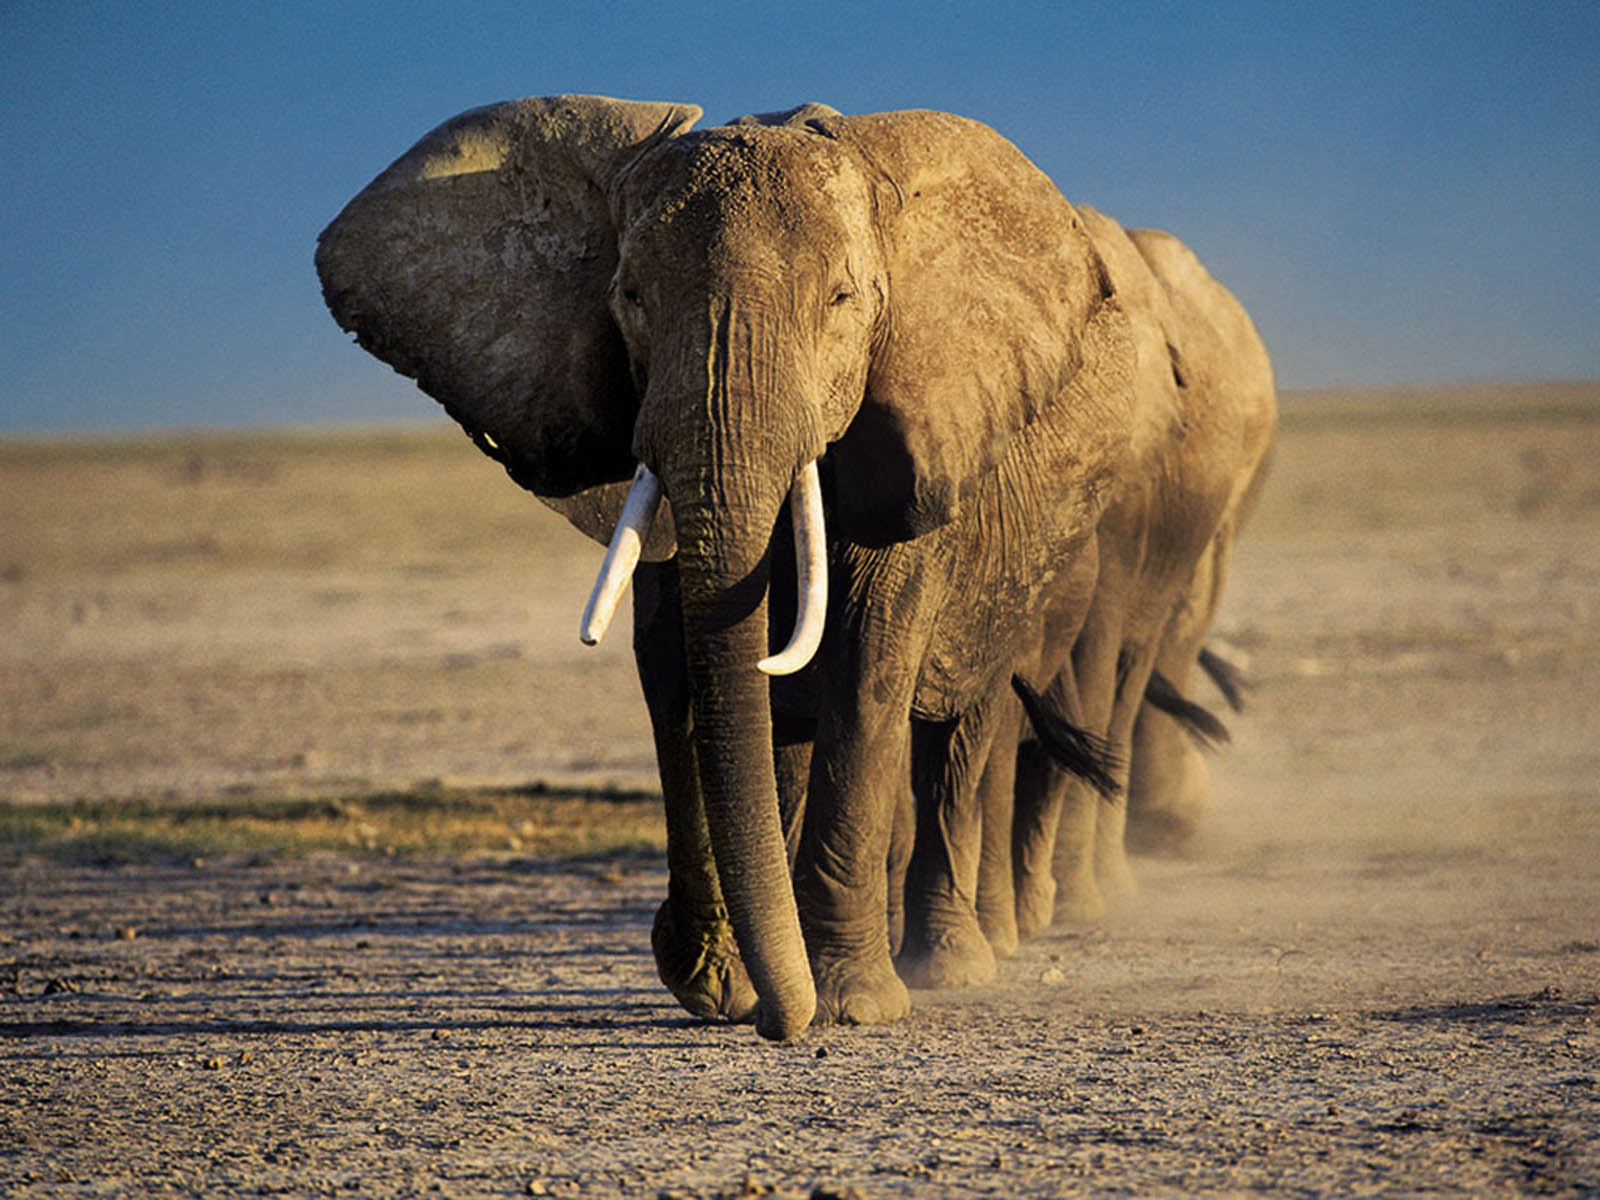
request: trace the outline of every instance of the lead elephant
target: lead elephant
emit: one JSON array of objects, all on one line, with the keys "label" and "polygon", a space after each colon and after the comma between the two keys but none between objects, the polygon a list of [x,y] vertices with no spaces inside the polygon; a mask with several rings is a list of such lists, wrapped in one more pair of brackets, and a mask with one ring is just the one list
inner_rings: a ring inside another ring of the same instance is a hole
[{"label": "lead elephant", "polygon": [[[913,773],[948,795],[974,788],[995,695],[1005,684],[1049,591],[1089,543],[1131,450],[1137,365],[1133,328],[1081,217],[1015,148],[986,127],[946,113],[842,116],[820,106],[700,131],[694,107],[563,96],[500,103],[447,121],[372,182],[323,232],[316,257],[327,304],[360,343],[437,399],[521,483],[596,534],[631,474],[640,481],[614,545],[637,553],[655,493],[664,490],[676,528],[647,565],[635,642],[669,805],[674,892],[657,928],[657,954],[679,997],[698,1010],[753,1015],[762,1034],[786,1038],[813,1020],[893,1020],[907,1010],[885,923],[889,837]],[[809,584],[772,604],[797,634],[775,655],[768,619],[769,578]],[[623,580],[613,572],[597,588],[596,637]],[[786,566],[791,491],[801,568]]]}]

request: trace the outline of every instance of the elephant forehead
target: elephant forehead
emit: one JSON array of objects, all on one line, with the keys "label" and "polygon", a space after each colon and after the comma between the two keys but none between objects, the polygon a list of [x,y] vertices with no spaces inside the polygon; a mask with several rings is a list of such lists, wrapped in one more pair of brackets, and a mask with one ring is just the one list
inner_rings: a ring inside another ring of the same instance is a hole
[{"label": "elephant forehead", "polygon": [[694,218],[717,228],[773,235],[792,234],[815,241],[842,232],[841,226],[868,210],[869,194],[865,181],[838,144],[819,134],[799,129],[729,126],[684,136],[663,148],[643,182],[652,205],[645,216],[648,223],[663,226]]}]

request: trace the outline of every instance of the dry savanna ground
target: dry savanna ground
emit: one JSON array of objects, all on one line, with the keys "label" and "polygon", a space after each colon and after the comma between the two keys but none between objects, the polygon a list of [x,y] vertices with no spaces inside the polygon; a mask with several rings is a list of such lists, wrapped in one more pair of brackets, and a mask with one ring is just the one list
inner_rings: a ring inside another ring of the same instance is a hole
[{"label": "dry savanna ground", "polygon": [[1058,929],[1024,947],[990,990],[915,996],[914,1016],[894,1028],[818,1030],[788,1046],[687,1019],[654,980],[647,930],[665,879],[649,738],[624,632],[594,652],[578,646],[574,625],[600,552],[524,496],[448,428],[0,442],[0,1195],[627,1195],[1514,1194],[1600,1193],[1600,384],[1288,397],[1274,481],[1241,547],[1218,633],[1256,685],[1231,747],[1212,761],[1217,807],[1187,857],[1137,860],[1142,892],[1094,929]]}]

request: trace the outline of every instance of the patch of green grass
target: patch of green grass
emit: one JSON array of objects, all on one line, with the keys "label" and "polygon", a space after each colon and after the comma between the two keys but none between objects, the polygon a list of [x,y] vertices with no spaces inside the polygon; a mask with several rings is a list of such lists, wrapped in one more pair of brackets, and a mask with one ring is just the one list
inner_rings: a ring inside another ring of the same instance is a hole
[{"label": "patch of green grass", "polygon": [[0,804],[0,864],[13,865],[29,857],[74,864],[125,864],[240,855],[293,856],[326,850],[367,855],[453,856],[495,853],[563,860],[625,852],[662,852],[666,844],[660,797],[647,793],[558,790],[536,787],[510,789],[433,789],[312,799],[264,795],[181,801],[101,801],[33,805]]}]

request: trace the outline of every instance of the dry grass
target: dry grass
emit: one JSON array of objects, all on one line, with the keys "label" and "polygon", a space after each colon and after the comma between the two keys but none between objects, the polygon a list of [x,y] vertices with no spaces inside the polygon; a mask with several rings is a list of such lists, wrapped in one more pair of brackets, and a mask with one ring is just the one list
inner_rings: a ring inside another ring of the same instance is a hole
[{"label": "dry grass", "polygon": [[[451,426],[432,422],[403,426],[274,433],[177,434],[130,437],[37,438],[0,441],[0,528],[6,529],[0,567],[11,580],[80,572],[115,575],[138,569],[181,570],[198,576],[249,569],[409,566],[415,570],[460,570],[490,559],[498,542],[543,550],[551,542],[530,536],[530,512],[543,515]],[[533,521],[532,529],[550,531],[558,546],[567,532],[561,523]]]},{"label": "dry grass", "polygon": [[1554,384],[1420,391],[1290,394],[1282,402],[1282,435],[1266,501],[1246,537],[1253,539],[1262,530],[1287,534],[1460,527],[1483,521],[1526,521],[1537,518],[1592,520],[1600,511],[1600,384]]}]

